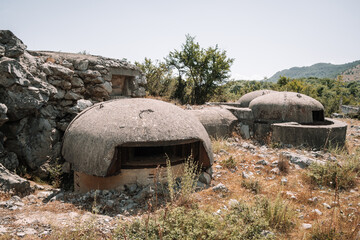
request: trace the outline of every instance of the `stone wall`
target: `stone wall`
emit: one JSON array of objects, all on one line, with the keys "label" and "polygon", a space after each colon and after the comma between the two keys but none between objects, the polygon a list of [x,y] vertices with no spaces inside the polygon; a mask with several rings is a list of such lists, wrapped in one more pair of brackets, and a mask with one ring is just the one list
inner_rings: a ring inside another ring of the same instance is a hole
[{"label": "stone wall", "polygon": [[97,102],[112,99],[112,75],[123,76],[127,79],[125,95],[116,97],[141,97],[145,95],[144,85],[146,81],[139,69],[125,60],[113,59],[89,55],[39,51],[28,51],[22,41],[9,31],[0,31],[0,163],[10,170],[17,168],[20,162],[44,178],[48,173],[48,165],[60,158],[61,143],[63,134],[71,120],[81,111]]}]

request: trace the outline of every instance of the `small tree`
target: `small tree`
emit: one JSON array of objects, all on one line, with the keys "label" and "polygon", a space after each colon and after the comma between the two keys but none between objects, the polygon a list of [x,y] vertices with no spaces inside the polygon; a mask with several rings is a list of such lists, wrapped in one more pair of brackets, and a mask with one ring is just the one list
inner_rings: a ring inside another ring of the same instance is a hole
[{"label": "small tree", "polygon": [[[181,51],[175,50],[169,53],[168,57],[165,58],[166,62],[169,67],[177,70],[178,76],[178,84],[177,88],[183,88],[176,90],[177,96],[180,100],[187,99],[192,104],[202,104],[209,100],[214,93],[216,88],[224,82],[229,77],[230,69],[234,59],[227,58],[226,51],[221,51],[217,45],[214,47],[210,47],[206,49],[200,47],[199,43],[195,42],[195,37],[186,34],[186,42],[182,46]],[[183,82],[185,81],[189,91],[189,93],[185,93]],[[183,92],[182,96],[178,96],[180,92]],[[185,94],[190,94],[186,99]]]},{"label": "small tree", "polygon": [[168,94],[168,91],[171,91],[170,87],[173,80],[172,77],[172,72],[165,63],[158,60],[153,61],[149,58],[145,58],[143,63],[135,62],[135,63],[140,69],[144,73],[147,80],[146,90],[148,95],[157,96],[164,96]]}]

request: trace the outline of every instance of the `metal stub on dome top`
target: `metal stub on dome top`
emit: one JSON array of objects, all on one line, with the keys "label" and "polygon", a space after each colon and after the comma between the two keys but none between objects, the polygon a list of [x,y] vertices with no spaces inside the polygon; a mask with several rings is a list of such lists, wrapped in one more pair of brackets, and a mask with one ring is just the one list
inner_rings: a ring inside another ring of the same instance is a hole
[{"label": "metal stub on dome top", "polygon": [[299,98],[301,98],[302,97],[300,93],[299,92],[296,96]]}]

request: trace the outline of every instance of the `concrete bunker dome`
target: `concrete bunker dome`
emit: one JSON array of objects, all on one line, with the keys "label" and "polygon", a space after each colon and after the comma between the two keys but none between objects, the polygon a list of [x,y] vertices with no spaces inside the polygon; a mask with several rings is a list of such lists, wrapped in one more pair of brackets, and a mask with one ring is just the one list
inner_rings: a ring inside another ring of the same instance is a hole
[{"label": "concrete bunker dome", "polygon": [[265,89],[262,90],[258,90],[247,93],[240,98],[237,102],[237,103],[241,105],[238,107],[248,108],[251,101],[258,97],[271,93],[274,93],[278,91],[276,91]]},{"label": "concrete bunker dome", "polygon": [[258,97],[250,102],[249,108],[252,110],[253,115],[256,122],[295,122],[303,124],[310,124],[324,121],[324,108],[322,104],[318,101],[310,97],[303,94],[292,92],[275,92]]},{"label": "concrete bunker dome", "polygon": [[[212,166],[213,159],[210,139],[202,124],[194,116],[182,109],[172,104],[157,100],[156,99],[120,99],[99,103],[83,111],[71,122],[64,135],[62,154],[66,161],[70,162],[75,173],[87,178],[91,176],[108,177],[120,175],[126,173],[129,177],[129,171],[143,169],[154,169],[159,165],[166,166],[166,155],[168,155],[172,165],[180,165],[191,154],[203,169]],[[123,179],[124,184],[129,180]],[[140,173],[136,171],[135,175]],[[109,188],[105,186],[103,189]]]}]

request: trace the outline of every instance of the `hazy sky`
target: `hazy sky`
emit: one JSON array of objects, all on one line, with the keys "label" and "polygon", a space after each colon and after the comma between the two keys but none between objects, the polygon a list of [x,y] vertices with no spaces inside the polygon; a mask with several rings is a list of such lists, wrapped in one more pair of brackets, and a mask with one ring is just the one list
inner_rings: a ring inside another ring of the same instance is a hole
[{"label": "hazy sky", "polygon": [[202,47],[217,45],[228,52],[228,56],[235,59],[232,69],[232,77],[239,79],[260,79],[271,76],[277,71],[296,66],[305,66],[320,62],[339,64],[360,60],[360,0],[232,0],[213,1],[209,0],[166,0],[123,1],[100,0],[96,1],[88,0],[0,0],[0,29],[9,29],[27,45],[29,50],[49,50],[67,52],[78,52],[84,50],[92,54],[115,58],[125,58],[131,61],[141,61],[146,57],[153,59],[163,59],[171,50],[180,49],[187,33],[195,37]]}]

